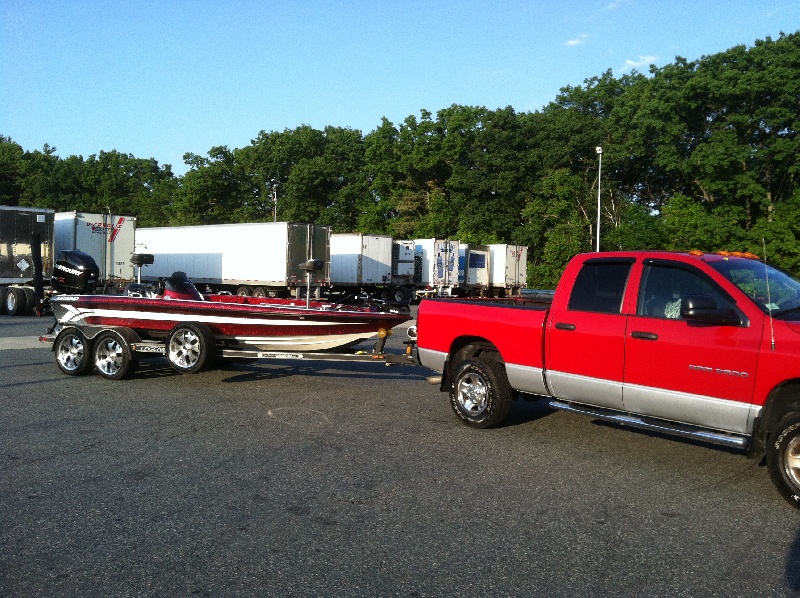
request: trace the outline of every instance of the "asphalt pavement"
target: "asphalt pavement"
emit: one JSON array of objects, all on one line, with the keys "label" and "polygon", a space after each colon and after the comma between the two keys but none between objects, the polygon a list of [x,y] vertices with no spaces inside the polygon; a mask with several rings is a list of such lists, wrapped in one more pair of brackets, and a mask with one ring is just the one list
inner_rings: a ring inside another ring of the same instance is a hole
[{"label": "asphalt pavement", "polygon": [[[765,468],[735,452],[607,425],[583,416],[549,411],[538,403],[516,402],[509,423],[499,429],[479,431],[462,426],[451,412],[445,395],[424,381],[431,372],[419,367],[364,363],[253,361],[226,363],[213,370],[192,375],[174,374],[162,357],[144,362],[131,380],[108,381],[95,374],[73,378],[60,373],[50,349],[36,340],[49,323],[41,318],[0,317],[0,596],[487,596],[800,596],[800,511],[787,504],[772,486]],[[401,334],[388,342],[391,351],[401,351]]]}]

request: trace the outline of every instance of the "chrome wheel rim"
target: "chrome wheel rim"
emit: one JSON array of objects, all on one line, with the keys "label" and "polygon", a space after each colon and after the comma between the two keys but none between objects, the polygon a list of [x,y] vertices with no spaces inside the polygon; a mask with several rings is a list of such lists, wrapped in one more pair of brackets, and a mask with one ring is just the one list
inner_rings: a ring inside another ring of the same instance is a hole
[{"label": "chrome wheel rim", "polygon": [[800,434],[793,437],[789,442],[785,452],[784,464],[784,468],[787,476],[796,488],[800,489]]},{"label": "chrome wheel rim", "polygon": [[119,372],[123,365],[123,349],[120,343],[112,337],[104,340],[98,346],[96,350],[96,367],[103,373],[107,375],[112,376]]},{"label": "chrome wheel rim", "polygon": [[476,373],[472,372],[463,376],[459,381],[457,387],[456,399],[461,409],[465,412],[473,416],[478,415],[484,411],[486,407],[488,398],[488,385],[482,376]]},{"label": "chrome wheel rim", "polygon": [[82,364],[85,357],[85,346],[82,339],[78,336],[73,334],[69,334],[62,339],[58,346],[58,353],[57,358],[62,367],[68,371],[75,371],[79,369]]},{"label": "chrome wheel rim", "polygon": [[193,367],[200,359],[200,338],[196,334],[189,330],[180,330],[171,337],[168,348],[170,361],[177,366],[184,369]]}]

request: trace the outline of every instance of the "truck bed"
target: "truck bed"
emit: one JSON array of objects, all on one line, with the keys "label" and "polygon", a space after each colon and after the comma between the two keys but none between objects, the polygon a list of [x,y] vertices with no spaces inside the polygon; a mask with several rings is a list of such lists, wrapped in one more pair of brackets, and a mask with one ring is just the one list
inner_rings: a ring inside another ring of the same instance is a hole
[{"label": "truck bed", "polygon": [[543,369],[543,331],[550,303],[546,298],[509,298],[505,299],[425,299],[420,304],[417,318],[419,355],[421,364],[437,371],[443,371],[448,354],[453,355],[464,346],[480,343],[488,350],[497,351],[503,363],[538,369]]}]

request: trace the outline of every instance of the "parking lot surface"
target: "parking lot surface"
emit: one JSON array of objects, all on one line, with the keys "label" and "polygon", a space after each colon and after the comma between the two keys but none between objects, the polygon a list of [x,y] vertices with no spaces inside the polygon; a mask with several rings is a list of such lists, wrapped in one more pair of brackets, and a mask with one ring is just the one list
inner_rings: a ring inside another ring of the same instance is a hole
[{"label": "parking lot surface", "polygon": [[[800,596],[800,512],[787,504],[772,486],[765,468],[738,453],[606,425],[582,416],[551,412],[537,403],[516,402],[509,423],[495,430],[476,431],[457,423],[444,395],[424,380],[431,372],[415,366],[295,361],[248,361],[220,364],[216,369],[192,375],[174,374],[162,357],[144,362],[131,380],[108,381],[95,374],[75,378],[61,374],[48,347],[35,340],[49,324],[45,319],[0,317],[0,595],[5,596],[755,596]],[[397,334],[388,346],[399,352],[402,338]]]}]

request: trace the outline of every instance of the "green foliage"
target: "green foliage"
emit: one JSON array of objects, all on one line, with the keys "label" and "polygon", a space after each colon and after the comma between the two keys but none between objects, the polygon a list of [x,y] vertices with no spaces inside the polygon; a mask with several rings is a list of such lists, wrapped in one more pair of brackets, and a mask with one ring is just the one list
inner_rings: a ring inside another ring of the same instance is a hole
[{"label": "green foliage", "polygon": [[[423,109],[396,125],[384,118],[370,134],[338,126],[319,130],[306,125],[280,132],[262,132],[244,148],[212,147],[206,156],[186,154],[187,174],[176,178],[167,166],[114,151],[84,157],[57,157],[55,147],[29,152],[0,135],[0,204],[50,207],[58,210],[111,211],[138,215],[140,225],[197,224],[268,220],[308,221],[331,225],[335,232],[385,233],[400,238],[448,237],[475,244],[498,242],[528,245],[530,285],[553,286],[570,256],[595,248],[598,183],[600,187],[601,249],[744,250],[766,254],[773,263],[800,273],[800,106],[800,31],[690,61],[680,57],[663,67],[616,77],[609,70],[578,85],[568,85],[540,112],[518,113],[510,107],[491,110],[484,107],[453,105],[434,113]],[[597,145],[603,148],[602,177],[598,177]]]}]

